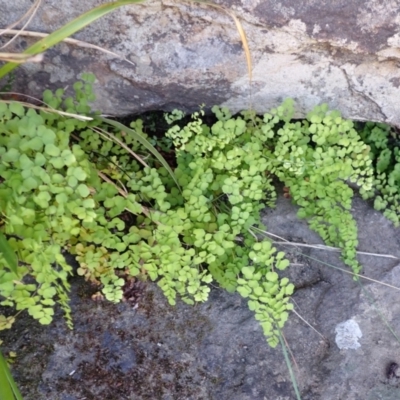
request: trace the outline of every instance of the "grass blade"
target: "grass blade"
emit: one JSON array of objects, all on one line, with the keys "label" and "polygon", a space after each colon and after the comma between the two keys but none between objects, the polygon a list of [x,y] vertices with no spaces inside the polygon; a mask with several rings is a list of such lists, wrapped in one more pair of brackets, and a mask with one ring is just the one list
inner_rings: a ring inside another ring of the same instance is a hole
[{"label": "grass blade", "polygon": [[280,331],[279,333],[279,338],[283,352],[284,356],[289,372],[292,383],[296,396],[297,400],[301,400],[301,398],[297,383],[292,367],[288,354],[286,347],[286,345],[282,337],[282,333]]},{"label": "grass blade", "polygon": [[168,164],[161,154],[143,137],[133,130],[120,123],[104,117],[98,117],[105,123],[111,125],[120,130],[130,134],[131,135],[148,150],[156,157],[171,176],[179,189],[181,190],[180,186],[173,172]]},{"label": "grass blade", "polygon": [[[114,57],[119,58],[132,65],[135,66],[133,62],[129,60],[125,57],[99,46],[94,45],[90,43],[75,39],[71,38],[67,38],[63,39],[64,44],[65,43],[71,44],[79,47],[92,49],[97,50]],[[17,34],[17,33],[21,36],[27,37],[44,38],[50,35],[45,33],[40,32],[28,31],[19,32],[18,30],[9,29],[9,30],[2,32],[0,29],[0,36],[3,35]],[[11,59],[6,61],[12,61]]]},{"label": "grass blade", "polygon": [[[72,35],[86,26],[117,8],[127,5],[138,3],[141,3],[145,0],[120,0],[118,1],[104,4],[93,9],[85,13],[39,41],[24,51],[23,53],[33,55],[41,53],[57,44],[66,38]],[[16,63],[6,63],[0,70],[0,79],[9,73],[19,65]]]},{"label": "grass blade", "polygon": [[[77,114],[76,114],[65,112],[60,110],[47,107],[36,106],[36,105],[30,103],[19,101],[18,102],[18,103],[25,107],[45,111],[43,112],[54,113],[68,117],[74,118],[83,121],[90,121],[94,118],[86,116]],[[8,94],[14,94],[29,97],[36,100],[38,99],[36,99],[26,95],[13,92],[6,92],[8,91],[2,92],[0,90],[0,95],[3,94],[7,95]],[[6,100],[0,99],[0,103],[2,103],[11,104],[15,102],[15,100]],[[46,103],[41,102],[45,105]]]},{"label": "grass blade", "polygon": [[3,400],[14,400],[14,397],[12,389],[10,385],[9,384],[4,364],[6,364],[6,363],[0,351],[0,398]]},{"label": "grass blade", "polygon": [[107,140],[110,140],[117,144],[121,147],[123,148],[130,154],[140,163],[145,167],[149,167],[140,156],[139,156],[128,147],[125,143],[120,140],[114,135],[109,132],[105,131],[104,129],[98,128],[92,128],[93,131],[100,135]]},{"label": "grass blade", "polygon": [[6,361],[1,351],[0,352],[0,399],[3,400],[23,400],[23,399],[15,383],[8,366]]},{"label": "grass blade", "polygon": [[2,232],[0,232],[0,252],[4,258],[8,265],[11,271],[15,273],[17,276],[17,266],[18,264],[17,257],[14,251],[11,247],[6,238]]}]

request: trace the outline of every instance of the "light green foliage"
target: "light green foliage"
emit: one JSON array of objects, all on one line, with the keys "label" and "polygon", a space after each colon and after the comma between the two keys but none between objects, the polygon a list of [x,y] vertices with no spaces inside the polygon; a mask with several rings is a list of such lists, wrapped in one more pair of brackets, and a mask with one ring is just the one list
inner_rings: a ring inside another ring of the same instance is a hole
[{"label": "light green foliage", "polygon": [[374,204],[375,209],[382,211],[385,216],[394,223],[396,227],[400,226],[400,138],[397,133],[392,131],[389,125],[368,122],[361,131],[361,136],[366,143],[371,147],[370,157],[374,165],[374,181],[373,190],[362,190],[361,193],[364,199],[375,197]]},{"label": "light green foliage", "polygon": [[[277,178],[290,188],[291,197],[300,207],[299,216],[306,218],[327,243],[342,248],[344,261],[357,273],[360,267],[356,260],[357,229],[350,212],[352,192],[346,182],[356,182],[366,194],[371,191],[373,179],[369,147],[361,141],[351,122],[343,120],[338,112],[328,112],[325,106],[316,107],[304,122],[292,122],[293,102],[287,101],[261,118],[249,111],[233,118],[228,109],[213,107],[218,120],[211,128],[202,122],[203,111],[195,112],[188,124],[171,125],[184,116],[178,112],[165,116],[171,126],[166,134],[165,144],[175,146],[176,166],[173,177],[157,158],[150,157],[141,119],[130,124],[137,136],[105,126],[94,113],[92,121],[83,121],[51,113],[27,110],[18,103],[0,104],[0,205],[2,212],[2,230],[18,257],[17,277],[7,266],[6,260],[1,260],[0,285],[1,304],[27,311],[42,323],[51,323],[55,301],[61,303],[71,327],[71,319],[67,293],[69,289],[68,276],[72,272],[62,256],[63,249],[75,255],[79,265],[77,274],[100,285],[104,297],[113,302],[121,301],[126,278],[139,276],[157,281],[170,303],[174,305],[178,294],[187,304],[207,300],[212,280],[230,292],[236,291],[248,300],[249,308],[254,311],[271,346],[279,344],[279,334],[293,306],[288,302],[295,287],[279,274],[290,262],[267,241],[261,241],[252,231],[253,227],[263,228],[259,210],[275,204],[276,196],[273,179]],[[54,108],[74,113],[90,114],[88,102],[94,98],[91,89],[92,75],[74,85],[75,97],[65,98],[63,90],[44,92],[44,101]],[[0,329],[10,328],[15,318],[0,316]],[[103,133],[108,129],[114,139]]]},{"label": "light green foliage", "polygon": [[[95,136],[90,128],[99,125],[99,120],[84,121],[22,107],[19,103],[0,103],[0,206],[2,213],[2,232],[8,236],[8,242],[19,257],[17,277],[6,268],[0,268],[0,294],[3,298],[2,305],[13,306],[18,310],[25,310],[43,324],[51,323],[55,301],[60,303],[66,315],[68,324],[72,326],[68,297],[69,284],[67,279],[72,270],[60,252],[65,249],[77,254],[80,248],[90,249],[89,243],[94,242],[101,244],[106,240],[108,245],[104,264],[102,258],[95,259],[102,247],[92,255],[88,250],[80,254],[81,269],[86,268],[91,272],[84,275],[89,279],[99,279],[104,285],[103,292],[113,302],[121,299],[121,282],[112,265],[112,253],[126,248],[110,230],[122,227],[115,218],[104,218],[109,214],[99,204],[98,197],[117,194],[112,184],[101,184],[94,165],[81,145],[72,140],[71,133],[84,136],[88,132]],[[86,114],[90,111],[88,101],[93,99],[91,88],[92,75],[84,75],[85,81],[74,84],[75,97],[63,100],[64,90],[59,90],[54,94],[49,91],[44,92],[44,101],[53,108],[62,108],[68,112]],[[0,320],[0,329],[9,328],[14,319],[4,318]],[[1,265],[6,265],[3,259]]]},{"label": "light green foliage", "polygon": [[171,125],[173,123],[180,120],[185,117],[185,113],[183,111],[174,109],[171,113],[164,113],[164,117],[167,123]]},{"label": "light green foliage", "polygon": [[[292,101],[288,100],[281,106],[265,115],[262,124],[257,118],[259,129],[269,140],[265,156],[269,161],[268,170],[273,173],[287,186],[294,201],[301,207],[298,214],[302,218],[308,218],[311,228],[320,234],[327,244],[342,248],[343,259],[357,274],[360,270],[360,266],[356,260],[357,232],[356,224],[350,213],[352,190],[347,184],[348,181],[358,184],[364,191],[370,191],[373,182],[371,161],[369,157],[369,147],[363,142],[350,121],[344,120],[337,111],[329,112],[326,105],[318,106],[301,122],[291,122],[293,111]],[[284,125],[276,130],[274,125],[280,120],[285,120]]]},{"label": "light green foliage", "polygon": [[288,300],[293,288],[286,280],[280,282],[274,269],[285,269],[290,262],[283,259],[283,253],[279,253],[275,256],[276,251],[269,242],[259,243],[257,238],[251,234],[250,228],[255,225],[260,226],[260,211],[266,204],[273,206],[276,196],[271,177],[267,172],[269,163],[264,157],[263,141],[256,136],[252,121],[240,117],[233,119],[227,110],[213,109],[220,120],[210,128],[201,123],[201,113],[195,113],[191,122],[183,128],[172,126],[166,135],[173,139],[177,153],[177,166],[175,173],[182,188],[182,200],[176,201],[176,192],[173,201],[181,206],[180,212],[188,218],[182,232],[183,240],[194,252],[192,261],[194,265],[208,265],[208,270],[212,277],[205,275],[208,281],[215,280],[224,288],[231,292],[237,290],[242,296],[250,298],[249,305],[261,322],[266,336],[270,344],[274,346],[278,343],[278,328],[282,327],[288,316],[287,312],[291,307]]},{"label": "light green foliage", "polygon": [[[175,172],[183,189],[183,208],[196,228],[191,236],[183,236],[186,243],[198,249],[199,261],[207,264],[214,280],[229,291],[237,291],[244,297],[249,298],[249,305],[261,323],[269,343],[274,347],[278,342],[278,330],[284,323],[292,306],[287,302],[294,288],[286,279],[280,279],[276,271],[286,268],[289,264],[282,252],[277,253],[269,242],[259,242],[250,232],[252,226],[260,224],[259,215],[260,209],[266,205],[274,206],[276,196],[271,177],[276,176],[289,188],[292,198],[300,207],[299,216],[308,218],[311,227],[319,233],[327,243],[343,249],[343,260],[359,273],[360,267],[356,260],[357,230],[355,222],[350,213],[352,191],[345,182],[350,181],[357,183],[367,191],[372,186],[372,171],[368,146],[361,141],[351,122],[343,120],[338,112],[328,112],[326,106],[316,107],[304,122],[293,123],[293,102],[289,100],[261,118],[250,112],[244,112],[241,116],[233,118],[227,109],[212,108],[219,120],[210,128],[201,123],[201,113],[195,113],[191,122],[183,128],[174,125],[166,134],[173,139],[177,152],[178,167]],[[236,239],[243,238],[242,244]]]}]

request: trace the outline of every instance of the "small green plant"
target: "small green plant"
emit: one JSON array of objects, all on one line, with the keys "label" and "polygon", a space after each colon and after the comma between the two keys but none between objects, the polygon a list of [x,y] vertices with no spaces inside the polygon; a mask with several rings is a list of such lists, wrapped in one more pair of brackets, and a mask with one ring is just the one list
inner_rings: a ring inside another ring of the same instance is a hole
[{"label": "small green plant", "polygon": [[[369,147],[361,139],[351,121],[343,120],[338,111],[328,112],[327,105],[318,106],[301,122],[290,122],[293,115],[292,101],[264,116],[264,124],[260,129],[270,137],[272,146],[267,149],[265,155],[270,161],[269,168],[289,189],[294,202],[300,206],[299,217],[308,219],[311,228],[320,234],[326,244],[341,248],[344,262],[351,267],[356,274],[361,268],[356,259],[357,235],[356,224],[350,212],[353,190],[347,185],[348,181],[358,184],[364,191],[369,191],[373,184],[371,161],[369,157]],[[274,133],[273,126],[280,118],[286,123]]]},{"label": "small green plant", "polygon": [[[2,161],[0,167],[0,206],[2,214],[3,231],[9,238],[8,242],[19,256],[18,279],[6,268],[0,269],[0,293],[5,299],[1,304],[15,307],[17,311],[26,309],[32,316],[44,324],[50,323],[53,315],[54,298],[57,297],[66,314],[69,325],[71,325],[70,310],[68,304],[68,285],[67,277],[71,270],[61,253],[64,244],[73,234],[80,217],[89,219],[95,216],[92,202],[84,201],[89,188],[83,183],[91,173],[90,166],[79,146],[70,146],[69,133],[86,123],[71,118],[67,119],[57,118],[55,114],[40,112],[22,107],[19,103],[0,103],[0,152]],[[87,90],[80,92],[77,84],[77,102],[66,98],[65,105],[67,109],[82,112],[88,111],[87,103],[91,95]],[[60,107],[63,91],[58,91],[56,95],[45,92],[45,101],[55,108]],[[14,317],[8,317],[1,322],[0,329],[10,327]],[[29,275],[35,277],[36,283],[27,283],[24,278]]]},{"label": "small green plant", "polygon": [[[74,86],[74,96],[66,97],[63,90],[45,91],[43,101],[63,114],[23,107],[19,102],[0,102],[0,305],[15,308],[15,315],[0,315],[0,330],[11,328],[18,314],[24,310],[44,325],[52,322],[54,306],[58,301],[65,313],[68,326],[72,328],[72,317],[68,302],[69,278],[73,272],[62,254],[66,251],[75,255],[79,265],[77,274],[95,283],[108,301],[119,302],[123,297],[123,285],[132,277],[155,280],[172,306],[178,297],[188,304],[207,301],[212,281],[230,292],[237,292],[248,301],[248,305],[261,325],[268,343],[274,348],[282,340],[281,331],[293,306],[289,301],[295,288],[281,272],[291,264],[270,242],[259,237],[258,232],[267,228],[261,224],[260,210],[275,205],[277,195],[275,185],[277,180],[283,183],[299,208],[298,217],[307,219],[311,228],[318,232],[327,244],[342,248],[342,260],[357,274],[362,269],[356,258],[357,226],[350,212],[353,191],[348,183],[357,184],[364,199],[376,196],[374,205],[398,226],[399,222],[399,177],[400,155],[395,136],[387,125],[366,123],[358,133],[351,121],[344,120],[337,111],[329,111],[326,105],[318,106],[302,121],[293,121],[293,101],[289,100],[260,117],[250,110],[233,117],[227,108],[213,107],[216,121],[211,127],[203,123],[204,111],[195,112],[189,121],[176,112],[166,118],[170,125],[162,142],[158,138],[155,143],[165,154],[175,154],[174,172],[153,147],[140,119],[132,122],[130,129],[91,112],[88,102],[94,99],[92,91],[93,75],[84,74]],[[77,119],[71,114],[79,114],[91,118]],[[7,371],[0,379],[11,379]]]},{"label": "small green plant", "polygon": [[[17,270],[12,266],[12,256],[2,240],[2,255],[0,273],[0,294],[3,298],[2,305],[15,307],[18,312],[25,310],[44,325],[51,322],[56,299],[60,303],[66,315],[68,325],[72,327],[68,297],[69,284],[68,277],[73,271],[62,255],[62,251],[68,250],[77,256],[80,266],[77,273],[102,285],[105,297],[112,302],[122,300],[123,277],[127,274],[137,276],[140,271],[133,252],[126,251],[130,245],[136,241],[136,235],[132,226],[131,234],[124,232],[125,224],[119,217],[125,212],[140,214],[145,211],[136,200],[136,194],[121,192],[117,184],[122,170],[122,175],[135,170],[146,182],[139,164],[126,149],[102,136],[102,132],[92,130],[104,128],[104,123],[93,113],[90,121],[73,118],[54,113],[25,108],[17,102],[0,102],[0,191],[1,231],[8,239],[7,243],[18,256],[19,264]],[[68,113],[89,114],[88,101],[93,100],[91,85],[95,77],[83,74],[84,81],[74,84],[75,96],[64,98],[64,90],[44,92],[44,102],[54,109],[62,109]],[[125,132],[117,131],[113,137],[118,144],[122,140],[130,147],[130,151],[140,148],[145,136],[139,141]],[[0,329],[9,329],[16,318],[2,315],[0,319]],[[107,174],[110,182],[102,182],[98,174]],[[134,126],[140,133],[140,121]]]},{"label": "small green plant", "polygon": [[[0,103],[0,205],[2,213],[2,230],[18,257],[17,279],[3,258],[0,273],[0,294],[4,300],[0,304],[26,310],[43,324],[51,323],[55,301],[61,304],[70,327],[72,323],[68,301],[68,276],[73,272],[62,256],[64,249],[75,255],[79,263],[78,274],[98,284],[107,299],[116,303],[122,299],[125,280],[133,275],[156,280],[171,304],[175,304],[177,294],[188,304],[206,300],[213,280],[230,292],[237,292],[248,300],[249,308],[254,311],[271,346],[278,345],[280,332],[292,307],[289,301],[295,287],[279,274],[290,264],[283,252],[278,252],[268,240],[260,241],[255,232],[261,227],[260,212],[265,206],[274,207],[276,195],[273,179],[279,178],[290,189],[291,198],[300,206],[299,216],[307,219],[328,244],[342,247],[344,260],[356,273],[361,269],[356,259],[357,229],[349,210],[353,191],[345,184],[349,180],[355,182],[366,192],[371,191],[373,174],[368,146],[361,141],[351,122],[343,120],[337,112],[328,112],[326,106],[317,107],[303,122],[292,122],[293,102],[289,101],[260,118],[250,111],[233,118],[227,109],[213,108],[218,120],[211,128],[202,123],[203,110],[193,114],[189,124],[171,126],[165,136],[175,146],[176,166],[173,176],[158,158],[150,157],[143,144],[147,138],[140,119],[130,124],[136,136],[106,126],[101,118],[91,112],[87,102],[93,99],[91,87],[94,77],[86,74],[85,80],[74,85],[75,97],[64,98],[63,90],[44,92],[44,101],[55,109],[92,116],[92,120],[84,121],[62,115],[24,108],[18,103]],[[16,318],[1,316],[0,329],[9,328]],[[174,113],[171,122],[180,115]]]},{"label": "small green plant", "polygon": [[[213,108],[219,121],[210,128],[202,124],[198,113],[193,114],[193,121],[183,128],[174,125],[166,135],[173,138],[177,153],[178,166],[175,172],[182,187],[187,188],[183,193],[186,215],[196,219],[199,229],[194,230],[194,239],[187,240],[187,244],[204,245],[205,238],[214,246],[209,224],[217,228],[218,235],[222,235],[226,243],[219,249],[221,253],[214,259],[201,261],[206,263],[213,279],[229,291],[237,290],[243,297],[249,297],[249,308],[254,311],[263,328],[268,341],[274,347],[278,342],[278,329],[283,326],[291,306],[288,300],[293,291],[293,287],[286,278],[280,279],[277,271],[285,269],[289,264],[282,252],[277,252],[268,241],[260,242],[251,229],[260,224],[259,213],[261,208],[274,205],[276,196],[272,178],[277,177],[289,187],[293,200],[300,206],[299,217],[308,218],[311,227],[319,233],[327,243],[342,248],[343,259],[357,273],[361,269],[356,259],[357,228],[350,212],[350,204],[353,193],[345,182],[349,180],[357,183],[367,191],[372,186],[372,172],[368,146],[361,141],[351,122],[343,120],[338,112],[328,112],[326,105],[315,108],[305,121],[293,123],[293,102],[289,100],[261,118],[248,111],[233,119],[227,109]],[[192,204],[197,204],[196,210],[190,210]]]},{"label": "small green plant", "polygon": [[157,136],[153,136],[148,138],[149,142],[155,147],[159,148],[162,151],[166,153],[170,152],[173,148],[173,141],[166,137],[158,138]]},{"label": "small green plant", "polygon": [[397,228],[400,224],[400,139],[397,133],[392,131],[391,127],[384,124],[367,122],[361,131],[361,136],[364,142],[368,144],[371,148],[370,156],[374,167],[374,182],[372,190],[362,190],[361,193],[364,199],[375,198],[373,207],[377,210],[382,211],[386,218],[392,221]]},{"label": "small green plant", "polygon": [[184,118],[185,117],[185,113],[182,111],[174,109],[171,113],[164,113],[164,117],[167,123],[171,125],[171,124]]}]

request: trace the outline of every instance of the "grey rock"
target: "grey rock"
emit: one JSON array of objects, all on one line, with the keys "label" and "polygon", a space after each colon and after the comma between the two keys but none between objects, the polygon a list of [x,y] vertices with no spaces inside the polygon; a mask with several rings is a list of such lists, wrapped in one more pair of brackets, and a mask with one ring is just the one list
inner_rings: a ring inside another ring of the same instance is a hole
[{"label": "grey rock", "polygon": [[[208,302],[191,307],[179,302],[176,307],[170,307],[156,284],[148,283],[136,309],[128,303],[115,304],[91,301],[93,288],[76,278],[72,283],[71,302],[75,326],[73,332],[67,329],[59,311],[50,327],[41,326],[24,313],[19,317],[12,331],[0,333],[6,351],[16,351],[17,359],[13,373],[26,400],[122,400],[126,399],[197,400],[293,400],[295,396],[281,349],[268,347],[260,327],[247,307],[246,301],[236,294],[229,294],[217,288],[212,289]],[[276,209],[266,209],[262,217],[269,231],[299,245],[276,244],[281,248],[285,248],[292,263],[287,274],[299,283],[293,298],[296,314],[292,314],[283,332],[290,347],[295,372],[303,400],[398,400],[400,396],[400,378],[395,374],[387,376],[387,368],[392,363],[400,363],[400,343],[385,324],[387,323],[396,335],[400,335],[400,306],[398,290],[385,285],[400,286],[400,232],[362,200],[355,198],[352,211],[359,224],[360,251],[394,255],[398,259],[365,255],[361,257],[365,276],[380,280],[382,284],[363,279],[361,287],[348,274],[327,265],[346,269],[336,252],[301,246],[305,244],[322,244],[321,238],[307,228],[307,223],[296,217],[297,209],[288,200],[280,196]],[[358,340],[360,346],[355,349],[339,349],[335,342],[337,325],[349,319],[356,321],[362,333]]]},{"label": "grey rock", "polygon": [[[346,118],[386,122],[400,126],[399,98],[400,90],[400,50],[399,19],[400,5],[398,1],[360,0],[318,1],[272,0],[254,1],[222,0],[217,3],[238,16],[248,37],[253,67],[253,78],[250,86],[245,58],[238,32],[231,17],[219,9],[202,4],[162,0],[124,6],[75,34],[74,38],[99,46],[119,54],[121,58],[107,55],[96,50],[65,43],[48,50],[42,63],[30,63],[19,67],[15,90],[39,97],[44,89],[71,86],[81,72],[87,71],[95,73],[98,79],[95,88],[98,98],[94,106],[105,114],[122,115],[149,110],[178,108],[188,111],[196,110],[203,103],[208,107],[218,104],[226,105],[235,112],[252,107],[261,114],[278,105],[287,97],[295,98],[297,104],[296,117],[303,117],[317,104],[327,102],[331,108],[340,110]],[[29,25],[28,30],[50,33],[81,14],[104,2],[99,0],[75,1],[49,0],[43,3]],[[18,20],[31,6],[31,0],[8,1],[0,0],[0,28]],[[21,36],[6,50],[21,51],[37,39]],[[3,36],[0,43],[5,43],[7,38]]]},{"label": "grey rock", "polygon": [[335,331],[336,334],[335,341],[339,349],[356,349],[361,346],[357,339],[362,338],[362,333],[358,324],[353,318],[348,320],[340,323],[336,326]]}]

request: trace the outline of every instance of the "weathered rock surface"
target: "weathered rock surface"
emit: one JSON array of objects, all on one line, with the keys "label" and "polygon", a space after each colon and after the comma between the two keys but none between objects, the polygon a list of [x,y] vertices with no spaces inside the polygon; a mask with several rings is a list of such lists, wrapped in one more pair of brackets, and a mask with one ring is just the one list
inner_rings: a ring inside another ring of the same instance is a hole
[{"label": "weathered rock surface", "polygon": [[[169,306],[154,283],[147,286],[137,309],[125,303],[117,305],[90,300],[91,289],[78,280],[73,284],[72,301],[75,330],[68,332],[60,314],[50,327],[42,327],[25,315],[21,316],[11,333],[0,333],[7,351],[16,351],[18,356],[13,372],[26,400],[213,400],[291,400],[295,397],[281,348],[269,349],[260,328],[241,296],[228,294],[216,288],[212,291],[209,302],[192,307],[179,303],[176,308]],[[303,400],[398,400],[400,396],[400,377],[388,373],[387,368],[392,363],[400,363],[400,343],[385,325],[385,320],[399,337],[400,331],[400,291],[363,279],[363,289],[347,274],[328,266],[343,267],[337,253],[302,246],[321,242],[317,235],[309,230],[306,223],[297,219],[295,207],[282,196],[276,209],[265,211],[264,219],[270,232],[300,245],[284,245],[292,262],[289,273],[297,288],[294,298],[296,312],[316,329],[314,330],[294,314],[283,331],[297,364],[294,368]],[[387,254],[400,258],[400,232],[362,200],[354,199],[353,211],[359,225],[360,251]],[[361,255],[365,275],[395,286],[400,287],[400,259]],[[337,344],[337,326],[349,320],[360,328],[357,349],[339,348]]]},{"label": "weathered rock surface", "polygon": [[[90,71],[97,75],[96,91],[98,98],[95,107],[105,113],[121,115],[149,110],[178,108],[188,110],[196,109],[203,103],[210,107],[215,104],[224,104],[237,111],[253,107],[259,112],[264,112],[277,105],[288,96],[297,101],[297,116],[302,117],[316,104],[327,102],[331,108],[340,109],[346,118],[386,122],[400,126],[400,17],[400,3],[395,0],[356,0],[320,1],[271,0],[255,1],[221,0],[217,3],[239,16],[248,37],[253,66],[253,80],[250,88],[245,58],[238,32],[232,19],[221,10],[205,5],[168,0],[125,6],[89,26],[73,37],[117,53],[126,58],[129,62],[90,49],[64,43],[46,52],[45,61],[40,64],[27,64],[18,69],[16,90],[39,97],[44,89],[64,87],[73,83],[81,72]],[[105,2],[101,0],[73,1],[49,0],[44,2],[28,27],[32,31],[51,32],[86,11]],[[0,0],[0,29],[17,20],[31,7],[31,0],[8,1]],[[21,37],[10,50],[20,51],[33,42],[31,38]]]}]

